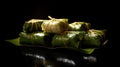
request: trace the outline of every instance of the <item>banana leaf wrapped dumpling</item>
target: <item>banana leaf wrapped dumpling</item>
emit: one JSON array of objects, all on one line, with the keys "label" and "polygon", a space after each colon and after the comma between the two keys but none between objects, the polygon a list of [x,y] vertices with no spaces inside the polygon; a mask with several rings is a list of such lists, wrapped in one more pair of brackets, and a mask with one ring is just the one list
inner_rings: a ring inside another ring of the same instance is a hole
[{"label": "banana leaf wrapped dumpling", "polygon": [[41,26],[42,27],[42,31],[49,33],[60,34],[68,30],[68,19],[67,18],[63,18],[59,19],[53,18],[49,16],[47,16],[51,19],[50,20],[44,21]]},{"label": "banana leaf wrapped dumpling", "polygon": [[72,22],[74,23],[70,23],[69,26],[69,30],[72,31],[85,31],[90,29],[91,25],[90,23],[84,22]]},{"label": "banana leaf wrapped dumpling", "polygon": [[46,20],[36,19],[32,19],[28,21],[25,21],[24,25],[23,23],[23,32],[30,33],[41,31],[42,31],[41,24],[44,23],[42,22]]},{"label": "banana leaf wrapped dumpling", "polygon": [[78,48],[82,40],[81,41],[79,40],[83,38],[81,37],[80,39],[80,35],[83,36],[84,32],[82,31],[83,32],[77,31],[68,31],[67,33],[60,35],[54,35],[53,39],[52,40],[52,46],[55,47],[65,47]]},{"label": "banana leaf wrapped dumpling", "polygon": [[20,44],[25,44],[32,45],[36,45],[45,46],[49,46],[50,43],[52,39],[52,35],[51,37],[50,34],[42,32],[30,33],[21,32],[19,35],[20,35]]},{"label": "banana leaf wrapped dumpling", "polygon": [[90,48],[98,48],[104,45],[102,44],[105,42],[106,38],[105,34],[105,30],[100,30],[90,29],[92,30],[88,30],[83,39],[83,43],[82,43],[81,47]]}]

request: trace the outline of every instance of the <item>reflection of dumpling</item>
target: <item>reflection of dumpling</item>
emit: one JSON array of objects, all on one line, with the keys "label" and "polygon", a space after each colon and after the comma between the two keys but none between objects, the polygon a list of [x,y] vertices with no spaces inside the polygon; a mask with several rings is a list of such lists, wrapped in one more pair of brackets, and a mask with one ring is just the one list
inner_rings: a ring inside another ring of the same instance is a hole
[{"label": "reflection of dumpling", "polygon": [[88,60],[88,62],[93,63],[97,62],[97,58],[93,56],[84,56],[83,58],[84,60]]},{"label": "reflection of dumpling", "polygon": [[56,59],[58,60],[57,61],[70,64],[70,65],[75,66],[76,64],[72,59],[64,58],[60,57]]},{"label": "reflection of dumpling", "polygon": [[30,54],[26,53],[25,55],[28,57],[30,57],[35,58],[34,62],[34,66],[37,67],[35,66],[40,67],[42,66],[43,67],[44,66],[46,62],[46,58],[43,56],[36,54]]}]

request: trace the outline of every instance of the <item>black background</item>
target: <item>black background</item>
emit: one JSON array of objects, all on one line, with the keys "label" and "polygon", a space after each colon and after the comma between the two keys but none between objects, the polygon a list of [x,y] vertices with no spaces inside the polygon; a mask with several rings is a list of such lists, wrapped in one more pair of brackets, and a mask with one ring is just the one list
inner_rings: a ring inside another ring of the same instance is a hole
[{"label": "black background", "polygon": [[110,4],[114,4],[113,3],[105,2],[93,2],[93,3],[77,1],[41,1],[39,2],[33,1],[29,2],[17,2],[6,5],[7,6],[1,5],[3,6],[1,12],[1,17],[2,17],[1,21],[2,21],[0,25],[1,34],[4,36],[0,36],[4,39],[14,38],[15,36],[17,37],[19,32],[22,31],[22,26],[24,22],[34,18],[35,19],[48,19],[48,15],[55,18],[68,18],[69,20],[69,22],[78,21],[83,21],[91,23],[92,27],[92,28],[97,29],[106,29],[111,30],[112,28],[113,21],[113,16],[115,12],[113,12],[114,10],[114,6]]},{"label": "black background", "polygon": [[[55,18],[68,18],[69,20],[69,22],[78,21],[84,21],[92,24],[92,28],[97,29],[106,29],[108,30],[107,35],[109,40],[111,40],[111,33],[112,25],[111,27],[113,15],[114,13],[111,11],[113,7],[110,3],[100,2],[94,3],[84,2],[72,1],[70,4],[70,1],[66,2],[62,1],[46,1],[36,2],[30,1],[32,2],[28,3],[27,2],[23,4],[21,2],[20,4],[18,3],[9,4],[2,9],[1,16],[3,21],[1,21],[0,28],[1,31],[0,36],[2,40],[15,38],[19,36],[18,34],[22,31],[22,26],[24,22],[34,18],[35,19],[48,19],[48,15],[49,15]],[[111,46],[112,45],[110,41],[109,42],[107,45],[108,47],[104,49],[99,50],[94,52],[94,56],[95,55],[102,60],[98,63],[105,65],[104,64],[110,65],[112,63],[112,59]]]}]

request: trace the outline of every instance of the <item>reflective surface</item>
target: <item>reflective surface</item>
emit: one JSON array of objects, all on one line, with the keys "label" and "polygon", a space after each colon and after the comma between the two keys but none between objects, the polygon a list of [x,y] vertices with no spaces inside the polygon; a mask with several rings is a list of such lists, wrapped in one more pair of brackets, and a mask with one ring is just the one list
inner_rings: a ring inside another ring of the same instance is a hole
[{"label": "reflective surface", "polygon": [[[51,49],[40,47],[24,46],[16,46],[10,43],[6,42],[2,42],[0,46],[1,55],[0,57],[2,64],[2,65],[6,66],[4,65],[14,66],[18,67],[19,66],[23,67],[24,66],[26,65],[26,67],[60,67],[64,66],[65,67],[79,67],[83,66],[81,67],[94,66],[98,66],[111,65],[112,63],[112,55],[110,45],[108,42],[106,45],[108,47],[98,49],[94,49],[96,50],[92,53],[90,54],[83,53],[79,51],[63,48]],[[23,66],[21,66],[22,64]]]},{"label": "reflective surface", "polygon": [[49,49],[38,47],[27,47],[25,46],[23,47],[24,46],[20,47],[23,52],[24,55],[28,58],[27,61],[32,64],[29,64],[33,67],[42,67],[40,66],[47,67],[63,67],[61,66],[68,67],[72,67],[87,66],[93,66],[107,64],[108,62],[105,63],[104,61],[107,59],[109,58],[104,57],[106,58],[100,58],[105,56],[102,54],[101,55],[99,51],[102,51],[102,49],[98,50],[100,49],[96,50],[93,54],[86,54],[72,50],[64,49],[63,48],[59,49]]}]

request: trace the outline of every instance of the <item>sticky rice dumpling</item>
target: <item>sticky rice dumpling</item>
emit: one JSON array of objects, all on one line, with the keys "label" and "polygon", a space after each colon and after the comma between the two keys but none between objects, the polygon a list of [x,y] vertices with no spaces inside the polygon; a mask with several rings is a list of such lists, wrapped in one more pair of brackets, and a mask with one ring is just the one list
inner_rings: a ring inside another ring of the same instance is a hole
[{"label": "sticky rice dumpling", "polygon": [[42,24],[44,20],[36,19],[32,19],[28,21],[26,21],[23,25],[23,32],[30,33],[41,31],[42,31],[41,24]]},{"label": "sticky rice dumpling", "polygon": [[90,29],[91,24],[86,22],[72,22],[74,23],[70,23],[69,26],[69,30],[72,31],[85,31]]},{"label": "sticky rice dumpling", "polygon": [[[52,40],[52,46],[55,47],[67,47],[78,48],[81,42],[80,40],[81,38],[82,40],[83,35],[82,37],[83,34],[83,31],[82,33],[79,31],[68,31],[67,33],[60,35],[54,35],[53,39]],[[80,35],[82,36],[80,39]]]},{"label": "sticky rice dumpling", "polygon": [[34,45],[47,46],[49,46],[50,42],[51,42],[52,38],[48,33],[41,32],[33,33],[26,33],[22,32],[18,35],[20,35],[20,44],[23,44]]},{"label": "sticky rice dumpling", "polygon": [[57,19],[49,17],[51,19],[47,21],[44,21],[41,26],[43,31],[49,33],[61,34],[62,33],[68,30],[68,19],[62,18],[64,19],[60,18],[62,19]]},{"label": "sticky rice dumpling", "polygon": [[84,37],[83,39],[83,43],[81,47],[88,47],[90,48],[93,47],[91,48],[98,47],[102,46],[103,43],[106,39],[104,30],[98,30],[92,29],[88,31],[87,32]]}]

